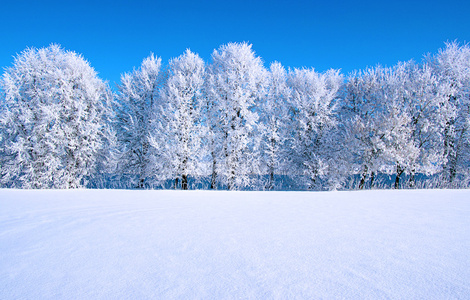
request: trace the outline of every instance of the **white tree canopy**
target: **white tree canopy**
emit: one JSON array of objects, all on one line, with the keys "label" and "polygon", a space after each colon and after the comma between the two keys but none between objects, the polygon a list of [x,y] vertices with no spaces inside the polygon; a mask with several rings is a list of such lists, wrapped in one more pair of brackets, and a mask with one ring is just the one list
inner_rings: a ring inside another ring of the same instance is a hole
[{"label": "white tree canopy", "polygon": [[106,84],[98,78],[96,73],[82,57],[74,52],[64,50],[57,45],[52,45],[46,48],[37,49],[33,48],[25,50],[15,58],[13,66],[6,70],[0,82],[5,92],[5,105],[0,118],[2,134],[2,182],[8,186],[31,188],[75,188],[85,186],[89,178],[94,174],[96,159],[107,142],[109,131],[107,127],[111,111],[111,94]]},{"label": "white tree canopy", "polygon": [[203,143],[206,131],[202,118],[203,107],[202,96],[202,90],[204,82],[205,68],[203,60],[196,54],[188,50],[184,54],[170,61],[167,78],[161,93],[161,100],[154,110],[158,112],[150,132],[150,143],[154,150],[153,166],[156,167],[154,173],[161,182],[170,179],[175,179],[175,188],[181,179],[181,189],[188,189],[188,176],[198,177],[204,174],[204,164],[203,159],[206,154],[207,144]]},{"label": "white tree canopy", "polygon": [[450,90],[447,94],[447,102],[444,108],[451,117],[447,120],[445,131],[445,155],[447,161],[444,166],[444,177],[451,183],[459,173],[465,176],[470,176],[470,81],[470,48],[469,44],[461,45],[455,42],[451,43],[446,43],[446,47],[440,50],[438,54],[428,57],[429,62],[441,83],[450,85]]},{"label": "white tree canopy", "polygon": [[257,57],[249,44],[228,43],[212,53],[212,63],[209,68],[207,90],[207,97],[211,102],[212,116],[218,119],[211,122],[217,122],[220,126],[212,127],[215,143],[221,143],[222,147],[216,154],[218,174],[224,185],[231,189],[237,189],[250,186],[254,178],[259,172],[259,151],[260,137],[258,125],[259,116],[257,108],[264,93],[266,74],[261,58]]},{"label": "white tree canopy", "polygon": [[285,148],[286,140],[288,139],[287,124],[288,118],[287,109],[287,105],[290,94],[290,90],[287,84],[287,71],[278,61],[271,64],[266,84],[266,93],[265,97],[261,102],[259,111],[261,116],[260,123],[260,128],[262,133],[261,154],[261,165],[260,173],[268,175],[267,181],[265,187],[272,190],[276,184],[275,175],[279,175],[284,174],[287,167],[287,163],[286,159],[288,152]]},{"label": "white tree canopy", "polygon": [[342,82],[342,77],[339,72],[335,70],[331,70],[324,73],[318,73],[311,69],[295,69],[289,74],[288,81],[288,85],[291,90],[291,94],[288,104],[291,118],[289,131],[291,168],[289,173],[293,176],[300,176],[302,184],[309,188],[313,188],[318,184],[318,180],[328,172],[328,167],[325,161],[324,149],[326,149],[324,144],[326,135],[330,129],[336,126],[336,121],[334,116],[336,111],[335,100]]},{"label": "white tree canopy", "polygon": [[231,43],[221,46],[212,53],[212,61],[206,65],[198,55],[188,50],[163,67],[161,59],[152,54],[144,59],[139,69],[123,74],[114,94],[80,55],[63,49],[56,45],[40,49],[27,49],[15,58],[14,65],[6,69],[0,81],[0,185],[5,187],[45,188],[108,187],[135,188],[172,187],[186,189],[195,188],[260,189],[302,189],[371,188],[386,186],[413,188],[428,184],[446,187],[468,186],[470,182],[470,46],[451,42],[436,54],[427,56],[422,62],[400,62],[388,68],[379,66],[350,74],[345,80],[337,69],[319,73],[312,68],[288,69],[274,61],[268,71],[248,43]]},{"label": "white tree canopy", "polygon": [[118,172],[122,174],[131,176],[132,185],[140,188],[144,187],[148,178],[152,176],[150,169],[149,134],[151,130],[151,122],[156,116],[154,108],[160,102],[161,72],[161,59],[152,54],[143,60],[140,68],[130,73],[125,73],[121,78],[121,83],[118,87],[118,92],[117,96],[119,105],[116,122],[118,135],[118,142],[121,153],[119,164]]}]

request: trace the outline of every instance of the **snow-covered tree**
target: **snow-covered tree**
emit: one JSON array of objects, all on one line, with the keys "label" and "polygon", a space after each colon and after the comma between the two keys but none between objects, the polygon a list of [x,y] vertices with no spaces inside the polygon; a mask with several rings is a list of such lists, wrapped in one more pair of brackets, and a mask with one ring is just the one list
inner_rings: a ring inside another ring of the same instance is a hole
[{"label": "snow-covered tree", "polygon": [[384,113],[379,133],[382,144],[382,152],[385,163],[384,169],[387,173],[391,174],[395,173],[395,188],[400,188],[401,174],[410,174],[414,164],[419,155],[419,150],[412,138],[413,131],[412,122],[412,114],[411,107],[415,104],[410,93],[406,88],[406,84],[409,79],[409,70],[408,65],[402,63],[392,68],[384,69],[383,81],[380,83],[382,94],[380,101],[379,107]]},{"label": "snow-covered tree", "polygon": [[217,189],[220,175],[218,175],[219,163],[219,157],[222,150],[222,143],[223,135],[219,123],[219,115],[217,105],[218,103],[209,95],[215,92],[212,88],[210,75],[210,69],[209,69],[203,89],[205,104],[205,122],[207,131],[206,136],[207,149],[209,153],[210,157],[209,167],[210,171],[210,189]]},{"label": "snow-covered tree", "polygon": [[377,172],[383,172],[395,175],[395,188],[399,188],[401,176],[405,174],[410,175],[410,185],[414,185],[414,175],[418,173],[430,175],[439,171],[443,162],[443,149],[441,145],[444,123],[448,116],[442,107],[445,103],[446,85],[441,84],[432,73],[428,65],[418,65],[412,62],[398,64],[391,68],[376,67],[361,73],[357,73],[350,77],[345,85],[344,106],[349,142],[347,147],[353,155],[353,167],[361,174],[359,188],[363,188],[369,176],[371,187]]},{"label": "snow-covered tree", "polygon": [[161,59],[152,54],[143,60],[140,68],[130,73],[126,73],[121,76],[121,82],[118,88],[118,94],[117,96],[119,108],[117,114],[117,123],[118,142],[121,152],[121,156],[119,162],[119,174],[134,176],[132,184],[139,188],[145,188],[147,178],[151,175],[149,172],[150,165],[149,140],[152,119],[156,117],[153,108],[158,105],[161,82]]},{"label": "snow-covered tree", "polygon": [[325,144],[328,133],[335,125],[335,100],[342,82],[342,77],[338,71],[334,70],[327,71],[326,73],[318,73],[311,69],[295,69],[289,74],[288,81],[288,85],[291,90],[291,95],[289,100],[290,120],[289,138],[290,138],[289,144],[291,152],[289,156],[291,167],[289,173],[293,176],[303,179],[301,184],[306,186],[310,189],[317,187],[319,183],[319,179],[327,173],[328,166],[324,158],[326,149]]},{"label": "snow-covered tree", "polygon": [[[5,174],[6,167],[7,161],[8,163],[9,158],[6,151],[6,146],[7,134],[6,127],[9,125],[5,124],[0,118],[0,186],[3,186],[4,182],[3,178]],[[7,112],[6,108],[7,109],[5,101],[5,93],[1,85],[0,86],[0,116],[4,116]]]},{"label": "snow-covered tree", "polygon": [[85,186],[96,170],[97,159],[109,139],[107,127],[111,112],[111,94],[106,84],[98,78],[93,68],[79,55],[70,51],[66,51],[57,45],[39,49],[27,49],[15,58],[13,66],[6,69],[1,82],[5,95],[5,103],[0,116],[2,157],[1,175],[2,183],[7,186],[29,188],[75,188]]},{"label": "snow-covered tree", "polygon": [[362,189],[366,184],[366,180],[370,178],[370,186],[373,186],[377,174],[383,165],[382,156],[383,143],[381,140],[379,131],[381,127],[384,117],[384,111],[380,108],[382,96],[381,87],[385,71],[381,68],[376,68],[363,71],[355,72],[349,76],[344,87],[342,114],[344,127],[346,133],[345,146],[350,154],[350,174],[360,173],[360,179],[359,188]]},{"label": "snow-covered tree", "polygon": [[445,126],[446,122],[451,118],[454,112],[448,109],[447,96],[450,89],[450,85],[443,81],[441,83],[427,63],[419,65],[409,62],[398,66],[396,72],[401,73],[404,78],[403,83],[404,88],[398,104],[404,107],[407,113],[411,118],[408,125],[411,131],[411,137],[415,148],[418,152],[416,157],[407,156],[409,160],[406,164],[409,169],[410,179],[409,183],[410,187],[414,186],[416,173],[431,175],[441,171],[442,167],[445,162],[445,150],[443,145]]},{"label": "snow-covered tree", "polygon": [[262,151],[262,167],[260,171],[268,175],[266,186],[269,190],[273,189],[275,185],[275,175],[279,174],[285,170],[285,157],[288,154],[284,147],[287,136],[286,127],[287,129],[287,105],[290,94],[290,90],[287,85],[287,73],[284,67],[278,62],[273,62],[270,67],[270,71],[268,75],[266,95],[262,101],[260,107],[261,118],[263,126],[262,130],[263,136],[261,147]]},{"label": "snow-covered tree", "polygon": [[357,73],[350,77],[346,85],[345,106],[349,116],[347,120],[348,124],[346,127],[349,134],[348,147],[353,154],[353,162],[361,177],[359,185],[360,190],[364,187],[368,176],[370,180],[371,187],[378,172],[383,172],[396,175],[395,187],[399,186],[400,178],[403,173],[410,173],[411,169],[415,164],[419,151],[412,138],[413,133],[412,122],[412,113],[411,109],[415,103],[408,90],[406,85],[408,81],[409,69],[406,64],[400,64],[394,68],[388,68],[376,67],[361,73]]},{"label": "snow-covered tree", "polygon": [[254,176],[259,174],[259,148],[261,136],[258,130],[258,124],[259,116],[256,110],[264,91],[266,72],[261,59],[255,55],[249,44],[228,43],[212,53],[212,63],[209,68],[208,77],[208,82],[206,90],[212,117],[211,123],[219,126],[211,126],[213,146],[222,145],[216,150],[212,149],[213,157],[213,165],[215,161],[217,177],[230,190],[247,187],[251,185]]},{"label": "snow-covered tree", "polygon": [[181,189],[188,189],[188,176],[198,177],[204,174],[203,161],[207,146],[202,142],[206,131],[202,115],[204,104],[202,100],[202,90],[204,82],[205,70],[204,62],[198,55],[188,50],[182,55],[170,61],[167,78],[162,90],[160,104],[153,110],[158,111],[158,116],[155,120],[150,135],[150,141],[155,153],[155,161],[154,165],[158,165],[156,173],[160,180],[175,179],[175,189],[181,179]]},{"label": "snow-covered tree", "polygon": [[449,117],[446,121],[445,128],[444,144],[446,161],[444,168],[444,176],[448,182],[452,182],[459,173],[466,176],[470,175],[470,107],[470,48],[467,44],[462,46],[455,42],[447,43],[445,49],[441,49],[437,55],[428,57],[428,61],[434,69],[439,81],[450,86],[446,102],[442,108]]}]

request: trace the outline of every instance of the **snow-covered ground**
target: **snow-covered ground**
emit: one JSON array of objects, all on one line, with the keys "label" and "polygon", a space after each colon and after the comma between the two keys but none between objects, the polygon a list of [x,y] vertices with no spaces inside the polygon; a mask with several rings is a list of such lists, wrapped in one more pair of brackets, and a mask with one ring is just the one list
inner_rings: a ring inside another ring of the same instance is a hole
[{"label": "snow-covered ground", "polygon": [[440,190],[333,192],[252,192],[83,190],[41,191],[0,190],[0,299],[225,299],[291,299],[346,298],[369,299],[387,298],[402,299],[470,299],[470,190]]}]

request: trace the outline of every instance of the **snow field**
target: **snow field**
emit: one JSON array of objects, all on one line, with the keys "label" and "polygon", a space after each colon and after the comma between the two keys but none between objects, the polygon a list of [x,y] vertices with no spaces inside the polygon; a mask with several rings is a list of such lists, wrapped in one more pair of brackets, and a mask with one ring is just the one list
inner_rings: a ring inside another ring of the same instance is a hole
[{"label": "snow field", "polygon": [[355,298],[360,299],[462,299],[470,297],[470,190],[429,190],[338,192],[249,192],[81,190],[0,190],[0,299],[7,299],[313,299]]}]

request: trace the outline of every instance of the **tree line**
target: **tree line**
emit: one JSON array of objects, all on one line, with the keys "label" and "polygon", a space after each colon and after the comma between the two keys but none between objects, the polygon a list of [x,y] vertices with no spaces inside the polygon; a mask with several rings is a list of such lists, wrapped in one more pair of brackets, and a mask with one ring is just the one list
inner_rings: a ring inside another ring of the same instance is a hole
[{"label": "tree line", "polygon": [[376,67],[354,72],[345,76],[335,69],[320,73],[311,68],[287,69],[278,62],[273,62],[267,69],[248,43],[229,43],[214,50],[210,63],[205,63],[199,55],[188,50],[164,66],[160,58],[152,54],[131,72],[123,74],[114,93],[81,55],[54,45],[40,49],[30,48],[17,55],[11,67],[6,68],[1,80],[0,137],[0,183],[2,187],[25,188],[72,188],[91,187],[144,189],[149,188],[253,190],[305,190],[422,187],[467,187],[470,179],[470,46],[451,42],[434,54],[425,56],[421,62],[401,62],[391,67]]}]

